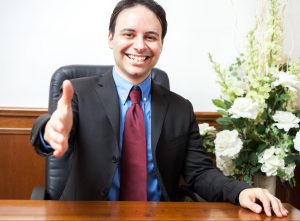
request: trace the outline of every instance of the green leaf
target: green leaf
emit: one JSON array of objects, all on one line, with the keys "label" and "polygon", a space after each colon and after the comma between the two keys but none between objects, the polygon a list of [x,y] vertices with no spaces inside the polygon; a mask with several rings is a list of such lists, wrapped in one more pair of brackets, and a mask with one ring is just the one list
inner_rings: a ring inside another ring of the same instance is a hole
[{"label": "green leaf", "polygon": [[250,155],[250,161],[251,165],[255,166],[255,164],[256,166],[258,162],[258,158],[256,154],[256,153],[252,152]]},{"label": "green leaf", "polygon": [[253,181],[252,182],[252,178],[253,177],[247,175],[243,176],[243,178],[244,179],[241,179],[250,185],[252,185]]},{"label": "green leaf", "polygon": [[217,119],[216,122],[221,125],[230,125],[232,122],[230,117],[221,117]]},{"label": "green leaf", "polygon": [[251,167],[250,173],[253,174],[257,173],[260,169],[261,167],[261,165],[256,165],[258,166]]},{"label": "green leaf", "polygon": [[281,98],[279,99],[283,101],[287,101],[291,98],[290,97],[288,94],[284,93],[282,94],[281,94],[279,98]]},{"label": "green leaf", "polygon": [[260,134],[265,134],[266,129],[264,125],[263,124],[259,124],[257,127],[257,133]]},{"label": "green leaf", "polygon": [[269,115],[266,109],[265,109],[261,116],[263,120],[266,120],[264,121],[268,120],[269,116]]},{"label": "green leaf", "polygon": [[286,157],[284,161],[285,161],[285,164],[289,164],[295,162],[296,164],[300,164],[300,156],[299,154],[295,154],[293,153],[291,154],[290,154]]},{"label": "green leaf", "polygon": [[244,162],[239,156],[238,158],[234,159],[234,163],[235,167],[237,167],[241,166]]},{"label": "green leaf", "polygon": [[279,169],[277,172],[279,177],[284,177],[285,175],[284,171],[283,171]]},{"label": "green leaf", "polygon": [[218,99],[213,99],[212,101],[214,105],[218,107],[223,109],[227,109],[226,105],[225,104],[222,100]]},{"label": "green leaf", "polygon": [[224,104],[226,105],[226,109],[227,109],[231,108],[232,104],[232,103],[226,100],[224,100]]},{"label": "green leaf", "polygon": [[257,149],[257,152],[258,154],[263,152],[267,147],[267,144],[263,143],[259,145]]},{"label": "green leaf", "polygon": [[248,152],[241,152],[240,157],[244,162],[247,162],[249,157]]},{"label": "green leaf", "polygon": [[241,129],[245,127],[245,123],[243,118],[233,118],[232,121],[235,127],[239,129]]},{"label": "green leaf", "polygon": [[234,160],[234,162],[237,168],[238,167],[242,165],[248,161],[248,153],[246,152],[240,152],[239,156]]},{"label": "green leaf", "polygon": [[243,142],[244,146],[247,147],[245,146],[250,146],[250,144],[254,141],[251,139],[245,139]]},{"label": "green leaf", "polygon": [[228,114],[227,113],[227,112],[223,110],[217,110],[217,114],[218,113],[223,116]]}]

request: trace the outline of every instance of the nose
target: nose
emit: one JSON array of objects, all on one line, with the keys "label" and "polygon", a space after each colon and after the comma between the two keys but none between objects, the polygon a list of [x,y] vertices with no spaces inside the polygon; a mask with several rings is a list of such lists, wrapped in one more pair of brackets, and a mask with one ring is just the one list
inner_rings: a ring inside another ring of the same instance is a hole
[{"label": "nose", "polygon": [[134,44],[134,48],[138,51],[144,50],[146,46],[146,44],[144,38],[141,36],[137,36],[135,39]]}]

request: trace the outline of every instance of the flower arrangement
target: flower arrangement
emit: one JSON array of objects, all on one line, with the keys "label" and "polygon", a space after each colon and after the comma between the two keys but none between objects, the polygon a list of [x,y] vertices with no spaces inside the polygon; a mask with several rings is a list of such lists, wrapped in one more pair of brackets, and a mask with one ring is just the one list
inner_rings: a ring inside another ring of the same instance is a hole
[{"label": "flower arrangement", "polygon": [[264,17],[258,21],[254,29],[247,34],[247,44],[245,49],[227,69],[222,69],[220,65],[214,61],[209,53],[209,57],[218,78],[218,83],[221,89],[221,98],[213,100],[214,105],[218,107],[218,112],[221,116],[216,120],[222,130],[218,131],[206,124],[199,124],[200,132],[203,138],[203,143],[207,151],[215,154],[217,167],[226,175],[238,178],[252,185],[254,173],[262,173],[267,176],[277,176],[284,182],[288,182],[292,187],[296,186],[294,175],[296,164],[300,162],[300,134],[299,129],[300,115],[296,105],[297,93],[300,86],[300,57],[296,60],[291,62],[284,58],[282,50],[283,31],[281,18],[279,14],[281,6],[278,0],[268,0],[268,8]]}]

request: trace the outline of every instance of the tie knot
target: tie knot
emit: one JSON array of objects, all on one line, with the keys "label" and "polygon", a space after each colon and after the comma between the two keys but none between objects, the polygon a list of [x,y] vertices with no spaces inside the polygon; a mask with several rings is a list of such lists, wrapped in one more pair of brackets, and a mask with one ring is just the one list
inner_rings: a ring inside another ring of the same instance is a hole
[{"label": "tie knot", "polygon": [[133,104],[139,104],[140,102],[141,96],[141,92],[140,88],[136,87],[138,88],[133,88],[130,92],[129,96]]}]

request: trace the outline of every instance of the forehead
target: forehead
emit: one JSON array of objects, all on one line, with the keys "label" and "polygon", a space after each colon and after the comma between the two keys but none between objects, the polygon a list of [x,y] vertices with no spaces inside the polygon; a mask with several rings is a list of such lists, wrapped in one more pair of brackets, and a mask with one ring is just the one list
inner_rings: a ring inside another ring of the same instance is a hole
[{"label": "forehead", "polygon": [[155,31],[161,35],[162,31],[161,23],[157,17],[151,10],[144,6],[140,5],[136,5],[136,6],[129,8],[125,9],[121,11],[116,20],[115,32],[116,31],[121,30],[125,28],[136,30]]}]

